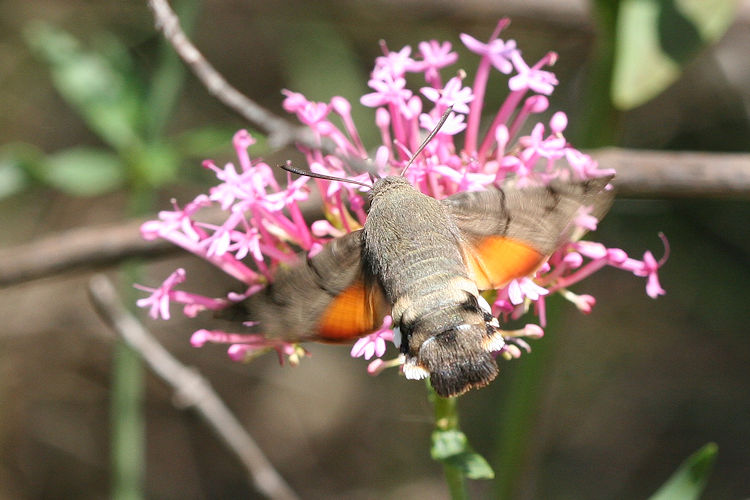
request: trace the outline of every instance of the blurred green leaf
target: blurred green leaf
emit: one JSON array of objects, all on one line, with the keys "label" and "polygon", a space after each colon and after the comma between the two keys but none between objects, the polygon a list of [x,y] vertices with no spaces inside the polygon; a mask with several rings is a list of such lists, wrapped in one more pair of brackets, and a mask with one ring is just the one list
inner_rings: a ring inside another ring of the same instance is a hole
[{"label": "blurred green leaf", "polygon": [[121,161],[115,154],[99,149],[80,147],[65,150],[48,156],[41,173],[42,179],[52,186],[68,194],[76,196],[94,196],[110,192],[122,186],[124,181],[124,170]]},{"label": "blurred green leaf", "polygon": [[458,430],[452,429],[450,430],[437,430],[432,433],[432,438],[431,455],[433,459],[455,468],[459,470],[466,477],[472,479],[490,479],[494,478],[494,471],[483,457],[472,450],[464,433]]},{"label": "blurred green leaf", "polygon": [[285,44],[282,48],[285,56],[282,61],[290,88],[303,93],[311,99],[328,100],[332,93],[356,100],[366,89],[360,76],[360,68],[355,54],[335,25],[321,16],[312,14],[305,17],[303,21],[292,28],[297,36],[284,38]]},{"label": "blurred green leaf", "polygon": [[638,106],[659,94],[679,77],[683,66],[702,49],[717,40],[726,30],[733,18],[736,7],[736,0],[621,0],[617,22],[617,29],[614,70],[612,86],[612,99],[616,107],[625,110]]},{"label": "blurred green leaf", "polygon": [[718,446],[714,443],[708,443],[685,460],[664,485],[652,496],[649,500],[691,500],[699,498],[705,487],[718,453]]},{"label": "blurred green leaf", "polygon": [[468,440],[464,433],[458,430],[437,430],[432,433],[432,438],[431,455],[434,460],[443,460],[449,457],[466,451],[468,447]]},{"label": "blurred green leaf", "polygon": [[141,108],[141,97],[136,76],[121,59],[124,49],[115,50],[117,42],[109,38],[110,53],[118,53],[119,60],[107,58],[104,54],[83,50],[77,40],[69,34],[46,23],[37,22],[28,26],[25,31],[27,42],[32,48],[50,67],[53,82],[57,90],[82,117],[91,129],[110,145],[116,149],[123,150],[139,142],[138,133]]},{"label": "blurred green leaf", "polygon": [[8,155],[0,154],[0,199],[4,198],[21,191],[26,187],[28,180],[23,168],[14,156]]},{"label": "blurred green leaf", "polygon": [[45,161],[45,156],[43,152],[35,146],[25,143],[11,143],[0,146],[0,198],[4,198],[22,190],[27,186],[32,177],[36,177]]},{"label": "blurred green leaf", "polygon": [[133,152],[129,155],[131,179],[136,185],[140,186],[159,187],[175,180],[180,162],[179,156],[175,148],[168,144],[158,143],[153,143],[145,146]]},{"label": "blurred green leaf", "polygon": [[481,479],[492,479],[495,477],[494,472],[486,460],[479,454],[471,451],[467,451],[441,460],[445,464],[459,469],[465,477],[476,480]]},{"label": "blurred green leaf", "polygon": [[[288,26],[289,31],[295,33],[295,37],[284,37],[282,49],[284,55],[282,61],[286,75],[287,88],[304,94],[308,99],[327,101],[334,95],[342,96],[354,103],[358,103],[362,94],[368,92],[366,85],[367,77],[362,72],[362,67],[349,41],[335,24],[322,15],[310,10],[300,23]],[[362,106],[354,105],[351,110],[354,123],[374,123],[374,113],[372,109]],[[365,144],[376,142],[379,138],[376,127],[362,127],[359,131]]]}]

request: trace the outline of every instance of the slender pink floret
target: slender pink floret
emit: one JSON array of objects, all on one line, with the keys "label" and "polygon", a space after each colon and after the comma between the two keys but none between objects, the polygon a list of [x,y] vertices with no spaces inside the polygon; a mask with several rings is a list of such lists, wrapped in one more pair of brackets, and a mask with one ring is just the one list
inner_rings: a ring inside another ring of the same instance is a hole
[{"label": "slender pink floret", "polygon": [[135,303],[140,307],[150,307],[149,315],[155,319],[170,319],[169,306],[171,302],[181,303],[185,305],[184,313],[190,317],[194,317],[200,309],[219,310],[227,307],[228,301],[221,299],[216,299],[173,289],[179,284],[185,281],[186,274],[184,269],[180,268],[174,272],[156,289],[135,284],[135,288],[152,293],[150,296],[139,300]]},{"label": "slender pink floret", "polygon": [[[559,81],[549,69],[558,56],[552,51],[529,65],[514,40],[499,37],[510,21],[502,18],[486,42],[461,33],[461,42],[479,58],[473,78],[458,68],[449,69],[459,60],[450,43],[432,40],[419,43],[416,53],[408,46],[393,52],[384,42],[367,84],[371,90],[360,98],[360,105],[373,108],[380,139],[379,144],[364,144],[352,116],[352,103],[338,95],[327,102],[313,102],[300,93],[284,90],[283,108],[311,130],[318,141],[332,144],[334,149],[300,147],[311,171],[370,183],[370,175],[361,168],[365,163],[380,176],[398,175],[423,139],[450,105],[454,108],[443,126],[406,173],[407,179],[422,192],[439,199],[459,192],[482,190],[497,186],[540,186],[556,180],[575,181],[611,175],[614,171],[600,168],[596,161],[570,144],[564,136],[569,118],[559,110],[543,121],[540,115],[549,111],[550,97]],[[187,280],[185,271],[179,268],[157,288],[138,287],[152,294],[138,301],[155,318],[169,319],[171,302],[182,304],[185,315],[226,308],[258,291],[273,280],[277,269],[297,259],[300,252],[312,256],[329,240],[361,228],[367,217],[362,186],[300,176],[280,186],[274,176],[275,169],[261,160],[251,158],[248,150],[256,140],[244,129],[233,136],[237,161],[220,167],[208,159],[203,166],[216,174],[218,184],[182,208],[177,205],[141,227],[144,239],[165,238],[210,262],[243,284],[246,290],[215,299],[175,289]],[[572,292],[569,288],[606,266],[618,268],[646,278],[646,294],[655,298],[665,293],[657,273],[668,257],[670,247],[662,235],[666,253],[659,261],[647,250],[639,261],[622,250],[579,238],[587,231],[595,231],[598,221],[585,206],[573,222],[578,229],[533,276],[519,279],[486,294],[501,322],[531,313],[540,324],[530,323],[520,330],[503,332],[507,343],[497,354],[510,360],[531,349],[524,338],[539,338],[544,334],[546,297],[557,292],[585,313],[591,312],[597,300],[589,294]],[[297,345],[254,334],[199,329],[193,336],[192,344],[229,343],[228,354],[234,360],[247,360],[270,349],[294,363],[307,353]],[[399,356],[383,361],[389,343],[397,342],[388,316],[381,328],[355,342],[350,355],[370,360],[368,371],[374,374],[403,362]],[[300,204],[307,201],[313,183],[322,197],[324,219],[305,221]],[[485,100],[490,74],[495,69],[508,90],[502,103]],[[223,219],[201,220],[199,216],[207,206],[223,211]],[[472,61],[462,61],[460,68],[470,68]],[[406,83],[424,80],[412,88]]]},{"label": "slender pink floret", "polygon": [[357,340],[353,346],[350,353],[352,357],[363,357],[368,360],[375,356],[379,358],[385,354],[386,350],[386,341],[393,342],[394,338],[393,330],[391,329],[392,319],[390,316],[386,316],[382,326],[376,331]]}]

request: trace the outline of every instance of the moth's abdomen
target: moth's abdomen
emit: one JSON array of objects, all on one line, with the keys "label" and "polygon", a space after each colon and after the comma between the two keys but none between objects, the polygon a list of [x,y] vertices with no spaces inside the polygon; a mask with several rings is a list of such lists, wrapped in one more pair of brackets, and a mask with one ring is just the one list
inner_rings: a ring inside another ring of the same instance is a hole
[{"label": "moth's abdomen", "polygon": [[419,355],[415,360],[429,372],[431,384],[437,393],[443,397],[451,397],[460,395],[471,389],[486,386],[497,376],[499,369],[492,353],[486,349],[486,333],[482,325],[467,325],[450,329],[427,339],[421,346]]},{"label": "moth's abdomen", "polygon": [[[477,301],[476,297],[463,290],[451,289],[446,292],[455,300],[463,296],[462,302],[449,304],[442,308],[422,310],[420,314],[411,319],[406,313],[401,320],[402,352],[406,355],[407,363],[414,370],[424,369],[429,375],[433,387],[438,394],[444,397],[460,395],[470,389],[485,386],[497,376],[499,370],[492,353],[502,347],[503,341],[501,334],[491,323],[492,319],[491,314],[482,310]],[[405,366],[404,374],[411,378]]]},{"label": "moth's abdomen", "polygon": [[459,252],[443,247],[426,245],[398,258],[391,271],[387,275],[390,282],[388,286],[395,314],[415,314],[414,310],[434,309],[459,304],[463,301],[463,294],[453,293],[468,289],[470,291],[475,288],[467,276]]}]

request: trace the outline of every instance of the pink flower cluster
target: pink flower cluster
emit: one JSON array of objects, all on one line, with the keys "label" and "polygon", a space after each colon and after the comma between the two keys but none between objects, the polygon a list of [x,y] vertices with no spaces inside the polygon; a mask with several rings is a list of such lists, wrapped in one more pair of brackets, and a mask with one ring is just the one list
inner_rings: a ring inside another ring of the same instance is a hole
[{"label": "pink flower cluster", "polygon": [[[548,97],[558,83],[553,73],[545,69],[555,63],[557,54],[550,52],[530,67],[513,41],[498,38],[509,21],[502,19],[486,44],[464,33],[460,41],[481,58],[472,83],[465,86],[466,75],[461,70],[443,82],[442,70],[459,59],[449,42],[421,42],[415,55],[408,46],[396,52],[383,45],[383,56],[377,58],[368,85],[373,91],[361,97],[360,104],[373,108],[382,143],[372,153],[364,146],[351,115],[351,103],[339,96],[327,103],[310,101],[301,94],[285,90],[284,108],[312,130],[318,140],[334,144],[335,151],[301,147],[311,171],[369,183],[369,177],[360,167],[368,161],[381,176],[399,174],[428,131],[432,130],[450,105],[453,109],[442,128],[406,172],[407,179],[422,192],[439,199],[461,191],[483,190],[494,185],[544,185],[555,179],[585,179],[614,173],[599,168],[595,160],[571,146],[564,137],[568,117],[562,112],[553,113],[547,125],[540,122],[524,129],[529,119],[549,109]],[[146,239],[165,238],[212,263],[247,286],[244,293],[212,298],[180,291],[174,288],[185,280],[185,271],[179,268],[158,288],[138,287],[152,294],[137,305],[150,308],[151,317],[169,319],[169,302],[183,303],[185,315],[193,316],[202,309],[221,310],[259,290],[274,277],[275,269],[294,260],[300,251],[314,254],[326,241],[362,227],[367,217],[361,187],[346,183],[317,179],[326,218],[307,224],[299,205],[308,198],[310,177],[301,177],[282,186],[275,181],[271,166],[259,160],[251,160],[247,150],[255,140],[244,130],[233,137],[239,168],[230,162],[222,168],[207,160],[203,166],[214,171],[220,183],[185,206],[159,213],[159,220],[144,223],[141,231]],[[545,323],[545,296],[558,292],[586,314],[596,302],[593,296],[573,294],[568,288],[607,265],[647,278],[646,293],[654,298],[665,293],[656,275],[667,256],[658,261],[647,251],[642,260],[632,259],[622,250],[579,239],[585,231],[596,229],[597,219],[582,213],[576,222],[580,229],[573,239],[561,247],[533,277],[516,280],[497,292],[491,309],[506,319],[520,317],[533,306],[541,326],[532,324],[517,332],[505,332],[520,338],[506,344],[501,353],[506,358],[518,357],[529,346],[519,337],[540,337]],[[199,329],[191,340],[196,347],[208,342],[229,343],[232,359],[243,360],[271,348],[295,362],[305,352],[295,345],[259,336]],[[350,354],[376,360],[370,364],[369,372],[400,364],[399,359],[380,360],[393,336],[388,317],[380,329],[356,342]],[[492,68],[507,76],[508,93],[486,130],[479,132],[486,90]],[[221,226],[199,222],[194,216],[201,208],[217,204],[227,215]],[[424,74],[425,85],[416,92],[406,86],[407,73]]]}]

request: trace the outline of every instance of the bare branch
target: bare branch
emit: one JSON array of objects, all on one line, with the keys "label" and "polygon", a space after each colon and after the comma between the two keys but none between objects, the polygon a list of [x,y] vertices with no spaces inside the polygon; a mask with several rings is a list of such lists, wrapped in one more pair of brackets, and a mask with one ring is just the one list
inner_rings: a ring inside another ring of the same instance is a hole
[{"label": "bare branch", "polygon": [[174,389],[181,406],[194,408],[231,451],[238,457],[248,472],[257,490],[268,498],[289,500],[299,498],[270,463],[254,440],[245,430],[216,393],[207,380],[198,373],[196,369],[184,365],[171,355],[151,334],[121,303],[111,282],[104,275],[95,275],[89,283],[89,291],[91,299],[97,311],[104,321],[116,331],[130,347],[139,353],[153,371],[157,375]]},{"label": "bare branch", "polygon": [[[750,154],[683,152],[638,151],[610,148],[591,152],[602,168],[615,168],[617,172],[615,183],[620,197],[674,198],[679,197],[712,198],[750,198]],[[163,240],[143,241],[139,231],[140,222],[129,222],[122,225],[105,228],[82,228],[47,237],[15,247],[0,250],[0,287],[7,286],[64,272],[73,269],[107,266],[133,256],[152,257],[182,250]],[[207,220],[221,221],[221,212],[207,215]],[[311,207],[305,214],[310,215]]]},{"label": "bare branch", "polygon": [[264,108],[240,92],[227,81],[205,58],[185,34],[181,27],[177,16],[166,0],[149,0],[149,5],[154,13],[157,28],[161,30],[164,36],[171,44],[177,53],[208,90],[213,95],[228,107],[238,113],[255,126],[269,135],[269,143],[278,149],[295,142],[316,147],[311,134],[303,127],[293,125],[287,121]]},{"label": "bare branch", "polygon": [[729,198],[748,198],[750,194],[750,154],[742,153],[673,152],[608,148],[591,153],[603,168],[612,168],[617,171],[615,182],[619,196],[664,198],[669,197]]},{"label": "bare branch", "polygon": [[18,246],[0,250],[0,287],[58,274],[72,269],[102,267],[131,257],[144,256],[154,256],[176,251],[175,246],[164,240],[146,241],[139,234],[140,221],[130,221],[121,225],[106,227],[80,228],[49,236]]}]

